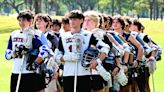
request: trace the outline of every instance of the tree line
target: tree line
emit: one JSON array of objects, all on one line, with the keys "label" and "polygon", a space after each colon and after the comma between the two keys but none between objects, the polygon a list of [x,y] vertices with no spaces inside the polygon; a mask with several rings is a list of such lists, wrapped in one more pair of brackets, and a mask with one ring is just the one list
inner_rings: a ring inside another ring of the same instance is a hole
[{"label": "tree line", "polygon": [[63,15],[67,12],[75,9],[79,9],[83,11],[90,10],[95,10],[100,12],[105,13],[112,15],[118,14],[131,16],[133,17],[135,16],[139,18],[140,17],[148,17],[152,20],[153,19],[155,20],[159,18],[163,19],[164,7],[164,0],[0,0],[0,14],[6,14],[8,15],[12,13],[18,13],[22,10],[28,9],[33,11],[36,13],[45,13],[59,15]]}]

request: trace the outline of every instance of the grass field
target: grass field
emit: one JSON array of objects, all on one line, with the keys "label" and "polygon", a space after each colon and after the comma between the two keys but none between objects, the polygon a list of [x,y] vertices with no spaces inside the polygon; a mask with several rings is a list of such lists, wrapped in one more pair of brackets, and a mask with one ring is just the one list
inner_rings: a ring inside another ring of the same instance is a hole
[{"label": "grass field", "polygon": [[[10,78],[12,67],[12,61],[6,61],[4,57],[4,52],[7,46],[7,42],[11,31],[17,29],[18,27],[16,19],[16,17],[8,17],[0,16],[0,92],[10,92],[9,90]],[[146,33],[149,34],[152,39],[163,47],[164,47],[164,43],[163,39],[164,35],[164,21],[155,21],[145,20],[141,20],[144,25],[146,29],[145,30]],[[163,74],[164,66],[164,60],[157,62],[157,69],[154,75],[155,81],[155,86],[156,92],[163,92],[164,84],[164,72]],[[153,92],[152,88],[152,84],[151,77],[150,75],[150,84],[152,92]],[[162,59],[164,59],[164,53],[162,56]]]}]

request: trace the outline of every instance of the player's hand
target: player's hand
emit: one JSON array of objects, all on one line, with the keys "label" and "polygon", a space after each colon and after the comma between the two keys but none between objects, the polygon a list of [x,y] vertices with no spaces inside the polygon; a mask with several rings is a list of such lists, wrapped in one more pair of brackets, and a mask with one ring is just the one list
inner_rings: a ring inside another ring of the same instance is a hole
[{"label": "player's hand", "polygon": [[133,62],[133,67],[136,67],[134,68],[138,67],[138,63],[135,59]]},{"label": "player's hand", "polygon": [[90,68],[92,69],[96,69],[96,67],[98,64],[98,62],[96,60],[92,60],[90,63]]}]

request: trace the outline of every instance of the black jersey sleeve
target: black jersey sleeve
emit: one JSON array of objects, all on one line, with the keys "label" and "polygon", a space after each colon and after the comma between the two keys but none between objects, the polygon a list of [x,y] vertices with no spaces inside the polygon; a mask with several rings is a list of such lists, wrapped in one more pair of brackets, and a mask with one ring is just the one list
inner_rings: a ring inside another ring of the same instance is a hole
[{"label": "black jersey sleeve", "polygon": [[8,41],[8,44],[7,49],[13,50],[12,49],[12,40],[11,35]]},{"label": "black jersey sleeve", "polygon": [[95,36],[94,37],[92,33],[90,40],[89,45],[89,46],[94,45],[95,47],[98,41]]},{"label": "black jersey sleeve", "polygon": [[143,39],[146,43],[149,43],[150,41],[149,37],[147,36],[149,35],[145,35]]},{"label": "black jersey sleeve", "polygon": [[123,32],[122,36],[124,37],[127,42],[130,36],[130,34],[129,33],[125,33]]},{"label": "black jersey sleeve", "polygon": [[108,44],[111,49],[112,47],[112,43],[111,43],[106,35],[104,35],[104,39],[102,41],[107,44]]},{"label": "black jersey sleeve", "polygon": [[64,50],[61,37],[59,39],[58,48],[60,52],[61,50],[64,54]]},{"label": "black jersey sleeve", "polygon": [[52,46],[51,48],[54,52],[55,50],[58,46],[58,37],[55,35],[53,35],[49,33],[48,32],[47,39],[51,42]]}]

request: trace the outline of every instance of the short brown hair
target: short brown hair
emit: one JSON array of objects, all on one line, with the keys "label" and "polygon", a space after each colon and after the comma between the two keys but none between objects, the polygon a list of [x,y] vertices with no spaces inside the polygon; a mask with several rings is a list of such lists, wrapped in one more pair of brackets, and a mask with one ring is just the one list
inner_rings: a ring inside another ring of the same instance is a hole
[{"label": "short brown hair", "polygon": [[46,22],[48,22],[47,26],[46,24],[46,28],[47,28],[51,20],[49,16],[48,18],[48,15],[42,14],[37,14],[35,17],[35,19],[34,28],[37,29],[36,24],[37,19],[42,19]]},{"label": "short brown hair", "polygon": [[120,16],[122,15],[117,15],[113,17],[113,20],[118,20],[118,23],[119,21],[122,26],[122,29],[124,29],[125,25],[124,19]]},{"label": "short brown hair", "polygon": [[133,25],[137,26],[139,32],[140,31],[141,31],[142,24],[140,24],[142,23],[137,20],[138,19],[134,19],[132,22]]},{"label": "short brown hair", "polygon": [[70,12],[68,16],[69,19],[76,18],[80,19],[84,19],[84,17],[82,13],[83,12],[81,12],[78,10],[74,10]]},{"label": "short brown hair", "polygon": [[34,13],[33,15],[32,11],[27,10],[29,11],[24,11],[19,13],[17,17],[17,21],[19,18],[27,19],[27,21],[31,21],[29,20],[34,19]]}]

